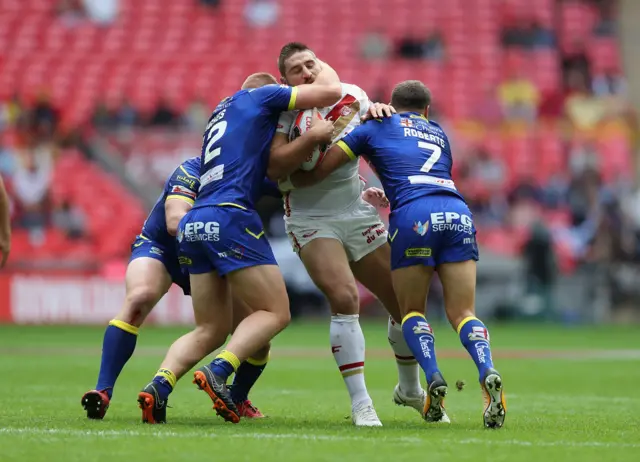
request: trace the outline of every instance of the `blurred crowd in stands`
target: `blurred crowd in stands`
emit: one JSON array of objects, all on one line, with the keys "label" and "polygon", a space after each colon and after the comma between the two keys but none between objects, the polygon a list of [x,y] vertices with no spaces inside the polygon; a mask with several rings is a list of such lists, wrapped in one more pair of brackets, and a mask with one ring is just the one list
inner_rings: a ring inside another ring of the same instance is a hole
[{"label": "blurred crowd in stands", "polygon": [[[451,120],[442,115],[437,93],[429,116],[444,126],[454,143],[455,181],[468,199],[480,231],[480,242],[492,243],[495,249],[521,253],[533,260],[544,248],[565,271],[590,262],[640,262],[640,190],[636,187],[634,171],[603,174],[603,164],[608,154],[606,144],[593,135],[602,127],[615,127],[618,133],[628,134],[630,150],[624,152],[628,158],[636,152],[637,119],[627,102],[627,83],[620,67],[594,69],[586,49],[579,43],[563,44],[558,32],[534,17],[525,16],[506,19],[499,38],[503,50],[556,50],[562,63],[561,86],[542,90],[524,73],[512,68],[497,87],[486,87],[474,107],[472,120]],[[60,117],[65,108],[53,106],[44,89],[39,97],[25,102],[19,94],[0,102],[0,173],[7,178],[13,201],[14,226],[29,229],[33,246],[38,243],[46,226],[57,227],[70,238],[83,237],[87,226],[84,211],[63,198],[50,198],[51,169],[62,147],[76,146],[95,137],[122,139],[123,132],[132,140],[145,137],[147,133],[160,131],[192,138],[193,153],[176,147],[179,156],[163,163],[157,175],[158,184],[180,159],[195,154],[211,108],[200,96],[184,105],[161,93],[154,108],[139,108],[125,92],[118,99],[100,98],[84,126],[60,129]],[[535,175],[514,175],[504,155],[497,155],[487,136],[474,136],[474,133],[544,133],[548,128],[559,140],[559,161],[556,173],[541,179]],[[447,62],[450,57],[444,32],[434,29],[390,39],[381,28],[364,32],[356,52],[358,59]],[[121,2],[116,0],[60,0],[55,11],[60,22],[71,28],[87,20],[106,28],[117,19]],[[243,12],[247,27],[260,28],[277,27],[283,4],[275,0],[252,0],[247,2]],[[599,13],[591,34],[598,37],[616,37],[615,1],[582,0],[583,4]],[[270,202],[262,213],[274,236],[282,233],[280,204]],[[215,15],[224,0],[192,0]],[[369,88],[371,99],[389,101],[387,92]],[[118,147],[129,155],[133,147]],[[631,167],[636,161],[627,159]],[[406,77],[420,79],[420,75]]]}]

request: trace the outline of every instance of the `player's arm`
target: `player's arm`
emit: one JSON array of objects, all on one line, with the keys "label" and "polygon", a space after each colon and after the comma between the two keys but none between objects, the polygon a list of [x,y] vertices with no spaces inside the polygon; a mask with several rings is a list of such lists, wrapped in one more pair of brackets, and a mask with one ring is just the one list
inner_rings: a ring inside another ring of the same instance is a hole
[{"label": "player's arm", "polygon": [[168,233],[174,237],[177,233],[178,226],[180,221],[192,207],[194,203],[189,203],[183,198],[167,198],[165,201],[165,219]]},{"label": "player's arm", "polygon": [[292,189],[311,186],[323,180],[335,170],[348,162],[357,160],[357,155],[363,154],[367,155],[369,144],[369,131],[374,128],[372,124],[363,124],[355,129],[332,147],[314,169],[308,172],[298,171],[278,183],[282,192]]},{"label": "player's arm", "polygon": [[301,136],[290,142],[288,133],[276,132],[273,138],[270,150],[270,155],[267,173],[268,178],[276,181],[289,175],[298,169],[302,163],[313,151],[317,146],[330,143],[333,135],[333,124],[318,117],[315,111],[312,119],[311,128]]},{"label": "player's arm", "polygon": [[322,67],[313,84],[318,85],[325,85],[338,84],[340,83],[340,79],[336,71],[329,65],[325,61],[318,60]]},{"label": "player's arm", "polygon": [[312,186],[322,181],[334,171],[343,165],[355,158],[345,152],[343,148],[343,142],[339,141],[336,145],[331,148],[324,157],[316,166],[313,170],[307,172],[299,170],[294,173],[284,180],[279,182],[279,187],[283,192],[288,190]]},{"label": "player's arm", "polygon": [[171,176],[168,185],[168,192],[164,203],[165,211],[165,220],[168,233],[174,237],[177,233],[179,222],[192,207],[195,201],[200,184],[197,168],[194,164],[187,161],[178,167]]},{"label": "player's arm", "polygon": [[0,177],[0,258],[1,256],[0,264],[0,268],[4,267],[9,256],[11,240],[10,217],[10,209],[9,200],[1,175]]},{"label": "player's arm", "polygon": [[296,94],[292,109],[306,110],[307,109],[328,107],[336,103],[342,97],[342,89],[341,85],[338,81],[337,83],[300,85],[294,88]]}]

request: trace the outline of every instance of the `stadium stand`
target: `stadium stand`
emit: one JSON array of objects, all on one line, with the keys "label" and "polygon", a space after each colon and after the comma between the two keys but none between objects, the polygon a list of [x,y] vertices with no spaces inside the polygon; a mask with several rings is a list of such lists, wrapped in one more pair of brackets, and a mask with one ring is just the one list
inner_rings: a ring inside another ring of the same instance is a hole
[{"label": "stadium stand", "polygon": [[[529,224],[540,219],[559,232],[554,235],[563,270],[569,270],[584,256],[586,243],[574,231],[582,222],[570,200],[553,198],[558,188],[566,198],[575,184],[584,181],[582,174],[594,166],[607,186],[616,191],[633,173],[634,133],[630,113],[616,93],[625,90],[617,39],[607,22],[609,10],[590,0],[502,0],[502,15],[495,14],[494,0],[449,0],[445,9],[438,0],[423,0],[419,9],[409,0],[367,0],[366,22],[352,19],[363,14],[361,0],[291,1],[281,9],[274,27],[254,28],[244,20],[246,1],[222,1],[215,9],[194,1],[149,0],[123,1],[114,23],[95,24],[79,12],[72,22],[53,10],[48,0],[4,0],[0,23],[0,99],[8,107],[15,93],[29,107],[43,88],[48,91],[52,104],[60,109],[59,131],[81,129],[86,137],[97,136],[91,127],[99,104],[111,112],[119,110],[125,97],[139,116],[125,134],[113,127],[97,132],[107,134],[115,151],[121,152],[134,172],[151,172],[153,178],[162,179],[174,163],[199,149],[199,136],[179,122],[170,130],[150,130],[141,122],[150,118],[161,98],[178,114],[187,113],[196,98],[211,106],[235,89],[246,74],[259,70],[275,72],[275,58],[282,43],[292,40],[305,41],[337,69],[343,80],[359,84],[373,97],[388,98],[390,88],[399,81],[415,77],[427,83],[434,93],[434,117],[453,133],[459,183],[473,205],[479,224],[480,240],[487,248],[515,255],[528,237]],[[118,181],[73,149],[58,154],[50,190],[54,201],[68,198],[86,214],[89,242],[77,242],[49,228],[42,245],[34,246],[27,232],[16,232],[14,253],[25,259],[35,256],[111,259],[123,257],[143,218],[143,206]],[[407,60],[394,54],[387,59],[363,59],[357,45],[373,29],[394,48],[407,36],[425,44],[433,31],[439,34],[441,53]]]}]

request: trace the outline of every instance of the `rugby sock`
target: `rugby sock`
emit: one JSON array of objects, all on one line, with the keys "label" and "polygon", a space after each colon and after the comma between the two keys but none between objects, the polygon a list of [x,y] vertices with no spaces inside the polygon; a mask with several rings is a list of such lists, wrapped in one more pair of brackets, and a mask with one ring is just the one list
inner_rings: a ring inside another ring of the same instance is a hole
[{"label": "rugby sock", "polygon": [[435,351],[435,341],[433,332],[424,315],[416,312],[411,312],[404,317],[402,323],[402,329],[405,340],[411,351],[425,373],[427,384],[430,383],[432,376],[435,372],[440,372],[437,363]]},{"label": "rugby sock", "polygon": [[481,381],[484,378],[486,370],[493,367],[490,345],[490,338],[488,330],[482,321],[475,317],[467,317],[461,321],[457,328],[458,335],[462,344],[470,354],[478,369]]},{"label": "rugby sock", "polygon": [[113,319],[109,324],[105,331],[102,349],[101,364],[97,383],[96,390],[104,390],[111,399],[113,388],[117,379],[125,365],[132,355],[135,349],[138,333],[138,328],[123,321]]},{"label": "rugby sock", "polygon": [[333,355],[341,373],[351,398],[352,404],[363,402],[371,403],[371,399],[366,388],[364,373],[365,349],[365,339],[359,323],[359,315],[345,315],[339,314],[331,316],[330,333],[330,340]]},{"label": "rugby sock", "polygon": [[177,379],[174,373],[168,369],[161,368],[158,371],[152,381],[156,386],[159,396],[162,400],[166,400],[172,391],[175,386]]},{"label": "rugby sock", "polygon": [[210,364],[209,366],[213,373],[226,380],[233,373],[239,368],[240,362],[236,355],[229,351],[223,349]]},{"label": "rugby sock", "polygon": [[249,392],[256,382],[264,370],[269,360],[269,354],[263,359],[257,360],[253,358],[249,358],[240,365],[236,372],[231,390],[231,396],[234,403],[239,403],[248,399]]},{"label": "rugby sock", "polygon": [[418,364],[407,344],[404,337],[401,325],[397,323],[389,316],[388,327],[388,339],[394,353],[398,370],[399,384],[400,389],[408,396],[419,396],[422,391],[420,381]]}]

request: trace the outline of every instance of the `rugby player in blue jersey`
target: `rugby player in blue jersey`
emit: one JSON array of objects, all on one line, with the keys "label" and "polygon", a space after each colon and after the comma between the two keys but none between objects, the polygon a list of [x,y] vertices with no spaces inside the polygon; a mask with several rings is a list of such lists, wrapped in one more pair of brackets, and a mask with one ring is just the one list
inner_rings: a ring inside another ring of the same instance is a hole
[{"label": "rugby player in blue jersey", "polygon": [[[198,156],[183,162],[169,177],[165,183],[163,191],[143,225],[142,231],[135,239],[125,277],[126,293],[124,304],[119,314],[110,322],[104,334],[101,363],[96,387],[83,395],[81,403],[90,419],[103,419],[109,406],[115,384],[123,368],[134,352],[139,329],[151,311],[174,283],[182,288],[186,296],[190,294],[189,275],[180,268],[177,244],[175,237],[179,221],[193,205],[200,186],[199,176],[201,161]],[[242,417],[262,417],[261,413],[248,401],[248,393],[264,368],[268,358],[270,345],[266,345],[240,366],[234,380],[234,399]],[[280,197],[276,184],[265,179],[261,193]],[[243,317],[242,306],[237,306],[234,321],[236,325]]]},{"label": "rugby player in blue jersey", "polygon": [[393,89],[391,104],[398,111],[392,117],[370,121],[356,128],[329,151],[320,165],[310,172],[296,172],[284,183],[294,187],[310,186],[323,179],[337,168],[362,154],[371,163],[379,176],[391,206],[389,233],[393,285],[402,315],[402,330],[407,343],[426,375],[428,394],[423,416],[429,421],[448,421],[443,404],[448,387],[437,365],[433,332],[424,315],[429,286],[436,270],[443,286],[446,315],[478,369],[484,400],[483,420],[486,427],[501,428],[507,413],[502,378],[493,365],[487,327],[475,315],[476,262],[479,258],[472,214],[451,178],[452,158],[449,140],[440,126],[426,118],[431,98],[429,90],[419,81],[404,81]]},{"label": "rugby player in blue jersey", "polygon": [[[193,207],[180,222],[178,233],[182,263],[189,271],[196,329],[174,342],[156,375],[138,396],[144,422],[165,422],[167,399],[177,380],[199,361],[224,343],[232,328],[233,310],[229,301],[230,294],[252,313],[239,323],[225,349],[209,364],[197,370],[194,375],[194,382],[211,397],[215,411],[226,420],[236,423],[241,418],[226,383],[229,376],[238,370],[240,364],[262,348],[290,322],[288,298],[284,282],[254,206],[270,161],[269,150],[280,113],[287,110],[322,107],[335,103],[341,95],[340,85],[303,85],[296,87],[280,86],[272,75],[262,73],[249,76],[237,93],[221,101],[213,112],[204,134],[200,170],[200,189]],[[300,137],[297,141],[315,146],[330,141],[333,128],[331,122],[316,120],[306,139]],[[304,160],[304,154],[295,160],[299,166]]]}]

